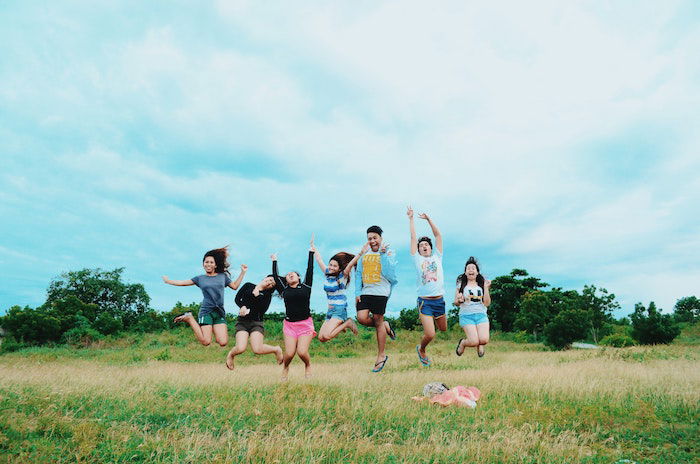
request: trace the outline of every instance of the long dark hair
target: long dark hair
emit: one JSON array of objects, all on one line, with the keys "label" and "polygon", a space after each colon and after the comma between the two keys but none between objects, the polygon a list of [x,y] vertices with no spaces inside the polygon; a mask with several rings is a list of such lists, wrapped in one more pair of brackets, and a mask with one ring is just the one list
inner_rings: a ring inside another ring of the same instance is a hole
[{"label": "long dark hair", "polygon": [[462,293],[464,289],[467,284],[468,280],[466,273],[466,267],[470,264],[475,264],[477,271],[476,281],[478,286],[484,289],[484,283],[485,279],[480,273],[479,265],[474,257],[471,255],[465,264],[465,268],[463,273],[459,275],[457,279],[457,283],[460,287],[459,293]]},{"label": "long dark hair", "polygon": [[[342,273],[347,265],[351,262],[355,255],[345,252],[339,252],[332,256],[329,261],[334,260],[339,263],[339,268],[338,277]],[[348,275],[347,279],[348,285],[350,281],[350,275]]]},{"label": "long dark hair", "polygon": [[228,254],[228,246],[224,246],[226,247],[210,250],[204,254],[203,261],[210,256],[215,260],[216,268],[216,273],[225,273],[231,275],[228,269],[230,265],[227,260]]}]

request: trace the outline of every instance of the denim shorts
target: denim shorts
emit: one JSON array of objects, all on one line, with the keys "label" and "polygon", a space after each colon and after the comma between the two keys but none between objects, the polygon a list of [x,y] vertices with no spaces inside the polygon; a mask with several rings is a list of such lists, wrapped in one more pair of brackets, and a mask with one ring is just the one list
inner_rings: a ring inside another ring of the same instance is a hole
[{"label": "denim shorts", "polygon": [[434,317],[435,318],[440,317],[445,315],[445,303],[444,298],[434,299],[425,299],[418,296],[417,302],[417,306],[421,314]]},{"label": "denim shorts", "polygon": [[483,323],[488,323],[489,321],[488,317],[486,313],[459,313],[459,322],[460,326],[471,325],[477,325]]},{"label": "denim shorts", "polygon": [[344,321],[348,318],[347,315],[347,304],[343,305],[329,305],[328,311],[326,316],[326,320],[333,318],[340,319],[338,320]]}]

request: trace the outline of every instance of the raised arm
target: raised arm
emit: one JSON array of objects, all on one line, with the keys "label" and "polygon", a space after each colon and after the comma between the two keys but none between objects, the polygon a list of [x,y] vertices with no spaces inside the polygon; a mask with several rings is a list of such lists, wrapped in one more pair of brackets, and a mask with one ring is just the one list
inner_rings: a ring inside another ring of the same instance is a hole
[{"label": "raised arm", "polygon": [[164,283],[175,286],[189,286],[194,285],[194,283],[191,279],[183,280],[172,280],[170,279],[166,276],[162,276]]},{"label": "raised arm", "polygon": [[233,289],[233,290],[237,290],[242,282],[243,278],[246,273],[248,269],[248,265],[242,264],[241,267],[241,271],[238,276],[236,280],[230,283],[229,282],[229,287]]},{"label": "raised arm", "polygon": [[410,254],[414,256],[417,251],[417,239],[415,229],[414,219],[413,215],[414,213],[412,208],[408,205],[407,214],[409,219],[410,237]]},{"label": "raised arm", "polygon": [[277,257],[276,253],[271,255],[272,265],[272,270],[273,278],[275,282],[275,287],[278,292],[282,293],[286,287],[285,283],[278,273],[277,261]]},{"label": "raised arm", "polygon": [[484,284],[484,294],[482,302],[483,302],[484,306],[489,306],[491,302],[490,291],[491,281],[487,279],[485,279]]},{"label": "raised arm", "polygon": [[315,259],[323,273],[325,274],[326,270],[326,266],[321,256],[321,255],[316,248],[312,242],[311,246],[311,250],[313,251]]},{"label": "raised arm", "polygon": [[464,302],[464,297],[462,293],[461,291],[460,293],[460,284],[458,283],[455,290],[455,298],[453,304],[457,306]]},{"label": "raised arm", "polygon": [[342,272],[347,278],[352,270],[352,269],[356,264],[364,253],[366,253],[369,248],[369,242],[366,242],[360,252],[355,255],[351,261],[347,264],[345,268]]},{"label": "raised arm", "polygon": [[309,253],[307,266],[306,273],[304,281],[304,284],[310,287],[312,286],[313,278],[313,267],[315,251],[309,250]]},{"label": "raised arm", "polygon": [[441,234],[438,228],[432,220],[426,213],[422,213],[419,217],[426,220],[431,228],[436,241],[436,246],[440,253],[443,254],[443,242]]}]

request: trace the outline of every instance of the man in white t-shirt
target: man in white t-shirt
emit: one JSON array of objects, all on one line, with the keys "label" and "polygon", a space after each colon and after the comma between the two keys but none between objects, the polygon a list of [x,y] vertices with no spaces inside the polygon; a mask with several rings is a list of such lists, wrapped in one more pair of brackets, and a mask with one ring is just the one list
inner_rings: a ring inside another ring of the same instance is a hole
[{"label": "man in white t-shirt", "polygon": [[434,339],[436,332],[436,327],[442,331],[447,331],[447,320],[445,311],[444,290],[444,279],[442,262],[443,252],[443,243],[440,231],[428,215],[424,213],[420,214],[420,218],[426,220],[431,228],[435,239],[435,250],[430,237],[424,236],[417,240],[412,209],[409,205],[407,212],[410,229],[410,252],[413,258],[417,273],[417,305],[420,320],[423,326],[423,336],[419,345],[416,345],[416,351],[421,365],[430,366],[431,362],[426,353],[427,345]]}]

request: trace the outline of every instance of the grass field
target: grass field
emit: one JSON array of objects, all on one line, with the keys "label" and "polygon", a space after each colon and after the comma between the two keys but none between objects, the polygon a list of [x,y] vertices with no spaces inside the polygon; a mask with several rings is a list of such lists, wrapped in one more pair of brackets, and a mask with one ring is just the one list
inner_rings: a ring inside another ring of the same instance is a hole
[{"label": "grass field", "polygon": [[[458,333],[442,334],[429,351],[435,365],[421,369],[414,351],[418,333],[404,332],[387,348],[390,358],[384,373],[369,373],[374,360],[372,332],[363,331],[357,339],[344,334],[327,345],[312,344],[313,379],[304,380],[302,365],[295,359],[288,383],[279,383],[280,368],[272,356],[256,357],[247,353],[237,359],[237,370],[230,372],[223,365],[226,348],[196,346],[190,333],[182,329],[155,335],[118,339],[88,349],[36,348],[0,356],[0,462],[283,462],[615,463],[625,458],[638,463],[697,463],[700,459],[700,372],[698,360],[700,353],[692,335],[671,346],[556,352],[545,351],[540,345],[514,344],[496,336],[482,360],[469,351],[460,359],[453,352]],[[443,408],[410,401],[430,381],[477,386],[484,394],[476,409]]]}]

